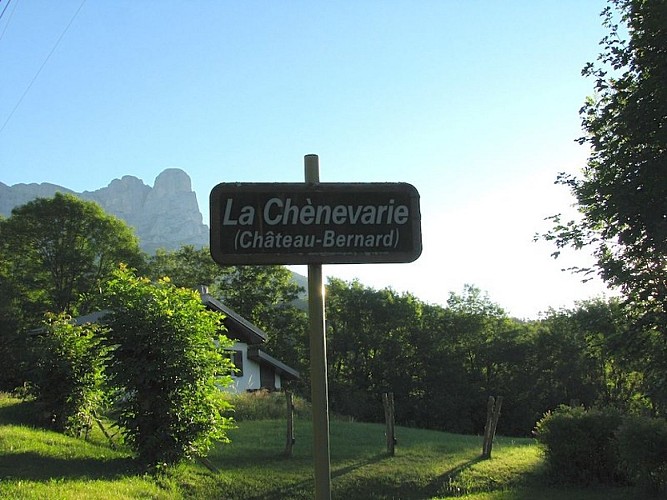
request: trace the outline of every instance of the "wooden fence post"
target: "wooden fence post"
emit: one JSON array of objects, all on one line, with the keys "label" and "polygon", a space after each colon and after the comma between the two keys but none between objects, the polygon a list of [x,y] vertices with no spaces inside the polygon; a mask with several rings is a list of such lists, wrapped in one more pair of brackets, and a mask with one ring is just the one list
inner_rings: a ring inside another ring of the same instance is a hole
[{"label": "wooden fence post", "polygon": [[491,457],[492,446],[495,435],[503,400],[502,396],[498,396],[497,401],[493,396],[489,396],[487,407],[487,417],[484,436],[482,458],[487,459]]},{"label": "wooden fence post", "polygon": [[482,458],[490,458],[490,449],[489,442],[491,441],[490,436],[492,421],[493,410],[495,403],[495,399],[493,396],[489,396],[487,404],[487,414],[484,435],[483,443]]},{"label": "wooden fence post", "polygon": [[395,446],[396,442],[395,433],[395,427],[394,398],[393,393],[383,393],[382,397],[385,415],[386,429],[386,439],[387,451],[391,456],[395,456]]},{"label": "wooden fence post", "polygon": [[293,446],[295,442],[294,429],[294,413],[293,394],[289,391],[285,391],[286,398],[287,420],[286,445],[285,452],[285,456],[289,458],[292,454]]},{"label": "wooden fence post", "polygon": [[503,396],[498,396],[495,403],[494,408],[492,423],[491,436],[491,444],[489,447],[489,456],[491,451],[492,443],[495,438],[497,426],[501,411],[503,400]]}]

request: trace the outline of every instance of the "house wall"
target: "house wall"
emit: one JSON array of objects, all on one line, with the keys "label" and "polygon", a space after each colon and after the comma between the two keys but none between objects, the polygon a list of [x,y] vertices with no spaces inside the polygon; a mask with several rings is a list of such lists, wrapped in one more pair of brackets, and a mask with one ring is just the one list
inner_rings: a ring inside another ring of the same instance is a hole
[{"label": "house wall", "polygon": [[[261,388],[260,366],[257,362],[248,358],[247,347],[246,343],[236,342],[232,348],[232,350],[242,353],[243,374],[239,376],[232,375],[233,380],[232,385],[224,389],[234,393],[241,393],[250,390],[257,390]],[[276,389],[281,389],[281,376],[274,373]]]},{"label": "house wall", "polygon": [[236,342],[232,348],[235,351],[240,352],[242,357],[243,371],[242,375],[240,376],[233,375],[233,381],[232,386],[228,389],[232,392],[239,393],[260,388],[260,369],[257,363],[248,359],[247,352],[247,345],[244,343]]}]

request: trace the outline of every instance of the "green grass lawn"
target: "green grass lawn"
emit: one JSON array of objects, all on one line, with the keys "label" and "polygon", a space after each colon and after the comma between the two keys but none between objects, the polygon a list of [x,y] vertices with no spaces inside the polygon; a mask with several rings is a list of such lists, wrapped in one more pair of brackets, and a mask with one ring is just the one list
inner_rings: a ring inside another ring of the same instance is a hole
[{"label": "green grass lawn", "polygon": [[[100,431],[93,432],[88,441],[68,437],[30,425],[34,409],[30,404],[0,394],[0,498],[25,499],[118,499],[141,498],[170,499],[186,498],[255,499],[312,499],[313,492],[312,428],[308,420],[296,420],[296,442],[292,458],[284,458],[285,424],[279,420],[242,421],[230,434],[233,443],[215,447],[208,459],[217,470],[213,471],[199,463],[183,464],[164,476],[156,478],[136,473],[128,450],[113,450]],[[549,485],[542,472],[542,455],[532,439],[497,438],[491,460],[480,460],[482,438],[399,427],[397,431],[398,442],[395,457],[388,456],[385,451],[384,426],[333,420],[331,428],[332,498],[337,499],[423,499],[456,497],[476,500],[581,499],[620,500],[641,498],[635,490],[628,488],[586,488]]]}]

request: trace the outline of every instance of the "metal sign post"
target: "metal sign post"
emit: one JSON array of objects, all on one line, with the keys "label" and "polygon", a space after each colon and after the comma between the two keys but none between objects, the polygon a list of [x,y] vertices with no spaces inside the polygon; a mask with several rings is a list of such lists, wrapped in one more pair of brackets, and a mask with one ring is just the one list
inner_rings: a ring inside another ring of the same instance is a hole
[{"label": "metal sign post", "polygon": [[[308,299],[309,303],[310,345],[311,394],[312,404],[313,436],[315,475],[315,498],[318,500],[331,499],[329,424],[328,393],[325,323],[324,289],[321,263],[310,263],[308,267]],[[319,163],[317,155],[305,155],[304,162],[306,183],[315,184],[319,183]]]},{"label": "metal sign post", "polygon": [[305,155],[305,183],[221,183],[214,187],[210,196],[210,249],[213,260],[222,265],[307,264],[310,335],[310,363],[314,442],[315,500],[331,499],[328,391],[325,322],[325,309],[322,264],[385,263],[413,262],[422,252],[419,194],[412,185],[404,183],[320,183],[318,155]]}]

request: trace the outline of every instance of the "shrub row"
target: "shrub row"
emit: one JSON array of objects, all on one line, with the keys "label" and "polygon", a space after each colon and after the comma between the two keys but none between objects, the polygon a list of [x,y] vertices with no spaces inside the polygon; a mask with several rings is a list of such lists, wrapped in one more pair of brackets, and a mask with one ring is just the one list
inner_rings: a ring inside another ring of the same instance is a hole
[{"label": "shrub row", "polygon": [[536,425],[536,437],[543,446],[550,473],[557,481],[584,483],[598,482],[609,483],[633,483],[653,493],[667,493],[667,422],[663,419],[624,415],[614,408],[593,409],[587,410],[582,407],[561,406],[557,410],[547,413]]}]

